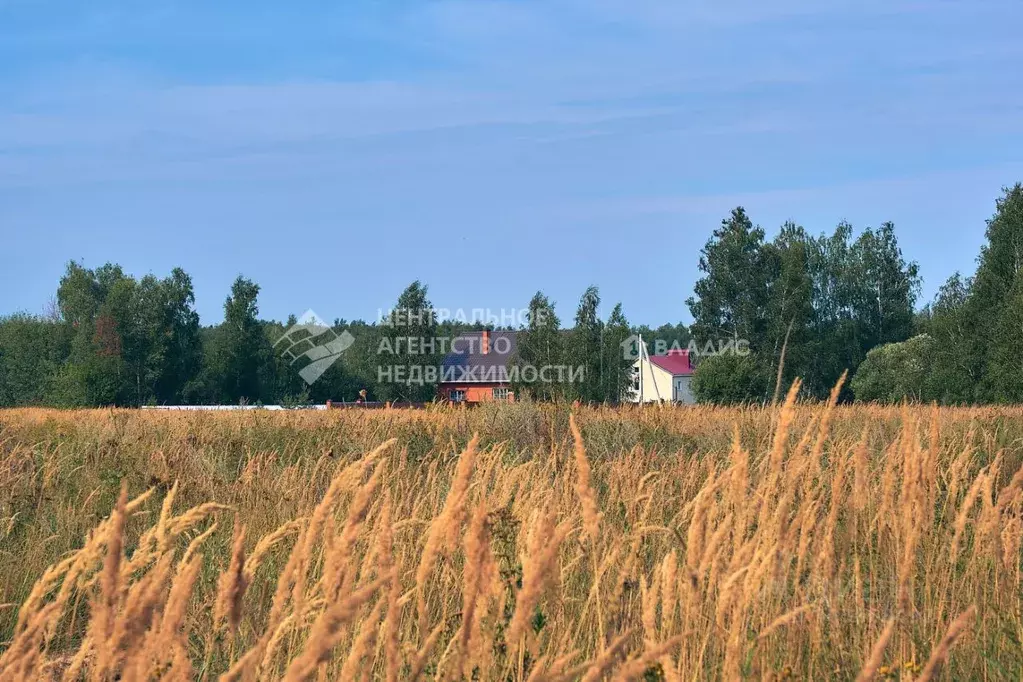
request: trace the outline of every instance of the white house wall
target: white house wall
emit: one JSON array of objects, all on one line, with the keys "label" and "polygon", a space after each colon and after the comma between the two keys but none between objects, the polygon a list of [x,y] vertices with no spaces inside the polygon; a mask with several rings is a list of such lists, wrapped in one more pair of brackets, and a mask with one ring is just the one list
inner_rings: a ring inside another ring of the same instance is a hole
[{"label": "white house wall", "polygon": [[677,402],[689,404],[695,404],[696,400],[691,388],[692,376],[678,376],[674,378],[674,398]]},{"label": "white house wall", "polygon": [[641,385],[642,395],[638,396],[637,402],[672,401],[672,375],[665,370],[647,361],[637,360],[634,367],[640,367],[643,374]]},{"label": "white house wall", "polygon": [[695,398],[692,392],[691,384],[692,376],[674,376],[666,370],[646,360],[637,360],[633,364],[634,372],[641,369],[643,373],[641,385],[642,395],[633,389],[630,399],[633,402],[649,402],[672,401],[690,404],[695,403]]}]

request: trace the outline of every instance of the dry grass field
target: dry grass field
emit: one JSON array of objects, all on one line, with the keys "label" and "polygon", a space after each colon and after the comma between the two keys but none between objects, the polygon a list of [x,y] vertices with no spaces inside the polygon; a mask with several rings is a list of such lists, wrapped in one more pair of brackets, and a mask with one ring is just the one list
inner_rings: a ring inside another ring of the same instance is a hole
[{"label": "dry grass field", "polygon": [[13,410],[0,413],[0,680],[526,680],[879,679],[1021,679],[1023,664],[1020,568],[1023,509],[1023,409],[803,405],[790,400],[777,408],[574,409],[524,404],[455,409],[256,413]]}]

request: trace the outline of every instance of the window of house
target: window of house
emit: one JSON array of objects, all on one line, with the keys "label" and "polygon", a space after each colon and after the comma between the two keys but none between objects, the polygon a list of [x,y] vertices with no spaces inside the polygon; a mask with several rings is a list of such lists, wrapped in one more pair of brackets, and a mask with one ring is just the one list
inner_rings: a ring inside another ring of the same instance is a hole
[{"label": "window of house", "polygon": [[466,394],[465,390],[459,389],[455,389],[450,391],[449,395],[449,399],[453,402],[463,402],[466,398]]},{"label": "window of house", "polygon": [[509,396],[509,389],[505,387],[503,388],[493,388],[492,394],[494,400],[500,400],[504,401],[508,400]]}]

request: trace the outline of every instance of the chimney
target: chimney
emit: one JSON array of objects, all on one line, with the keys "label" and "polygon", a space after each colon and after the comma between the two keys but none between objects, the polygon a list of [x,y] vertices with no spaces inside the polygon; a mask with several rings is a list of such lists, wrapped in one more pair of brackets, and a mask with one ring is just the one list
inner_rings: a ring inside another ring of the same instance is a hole
[{"label": "chimney", "polygon": [[489,353],[490,337],[489,338],[490,333],[489,330],[482,330],[481,347],[481,352],[484,356]]}]

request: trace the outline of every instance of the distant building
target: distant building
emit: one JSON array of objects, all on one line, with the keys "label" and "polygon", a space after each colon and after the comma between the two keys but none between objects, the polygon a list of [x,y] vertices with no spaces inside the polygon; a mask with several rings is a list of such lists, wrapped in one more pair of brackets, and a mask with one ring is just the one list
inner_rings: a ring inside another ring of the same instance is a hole
[{"label": "distant building", "polygon": [[667,355],[649,355],[643,348],[633,366],[634,377],[630,399],[634,403],[669,402],[692,404],[696,401],[691,388],[691,383],[694,370],[688,349],[674,349],[669,351]]},{"label": "distant building", "polygon": [[517,347],[516,341],[517,333],[513,331],[484,331],[464,333],[452,340],[450,353],[442,361],[442,380],[438,386],[438,398],[456,403],[468,403],[472,404],[491,401],[514,402],[514,396],[509,378],[509,366],[515,356]]}]

